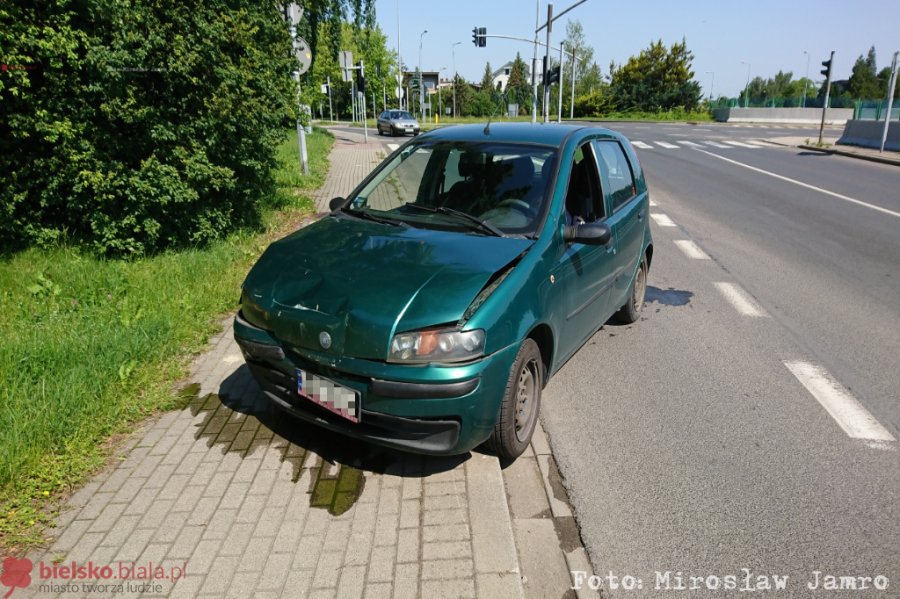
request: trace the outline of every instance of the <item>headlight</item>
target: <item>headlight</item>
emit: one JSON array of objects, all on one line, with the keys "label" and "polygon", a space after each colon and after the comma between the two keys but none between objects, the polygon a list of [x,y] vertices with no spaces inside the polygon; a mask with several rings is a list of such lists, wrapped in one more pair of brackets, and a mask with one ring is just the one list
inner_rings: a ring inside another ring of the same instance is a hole
[{"label": "headlight", "polygon": [[484,330],[459,331],[452,329],[430,329],[418,331],[402,333],[395,335],[391,342],[388,362],[426,363],[431,362],[455,362],[464,361],[476,358],[483,354],[485,337]]}]

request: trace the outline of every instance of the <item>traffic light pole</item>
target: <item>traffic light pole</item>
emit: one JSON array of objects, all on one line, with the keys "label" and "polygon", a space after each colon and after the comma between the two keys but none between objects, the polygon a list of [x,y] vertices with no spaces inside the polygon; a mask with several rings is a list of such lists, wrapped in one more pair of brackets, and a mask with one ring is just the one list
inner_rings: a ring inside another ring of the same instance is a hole
[{"label": "traffic light pole", "polygon": [[818,140],[818,144],[821,145],[823,137],[823,131],[826,118],[826,114],[829,102],[830,96],[831,78],[833,62],[834,51],[831,51],[829,60],[821,63],[827,68],[821,72],[826,75],[826,92],[823,107]]},{"label": "traffic light pole", "polygon": [[562,107],[563,85],[562,76],[563,54],[563,48],[564,44],[560,43],[560,49],[559,82],[558,89],[558,123],[562,123]]}]

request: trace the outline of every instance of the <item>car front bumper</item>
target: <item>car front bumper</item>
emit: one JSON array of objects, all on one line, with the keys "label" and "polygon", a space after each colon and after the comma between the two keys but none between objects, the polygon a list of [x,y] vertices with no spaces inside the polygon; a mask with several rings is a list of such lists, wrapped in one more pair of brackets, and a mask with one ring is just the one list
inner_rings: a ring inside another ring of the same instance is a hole
[{"label": "car front bumper", "polygon": [[[418,453],[449,455],[463,453],[483,443],[492,433],[517,347],[511,346],[470,363],[449,365],[405,365],[337,356],[333,354],[285,347],[271,333],[247,322],[239,312],[234,321],[234,334],[252,374],[268,398],[279,407],[299,418],[330,430],[381,445]],[[328,379],[342,386],[359,392],[361,400],[360,423],[351,422],[298,395],[296,373],[298,368]]]}]

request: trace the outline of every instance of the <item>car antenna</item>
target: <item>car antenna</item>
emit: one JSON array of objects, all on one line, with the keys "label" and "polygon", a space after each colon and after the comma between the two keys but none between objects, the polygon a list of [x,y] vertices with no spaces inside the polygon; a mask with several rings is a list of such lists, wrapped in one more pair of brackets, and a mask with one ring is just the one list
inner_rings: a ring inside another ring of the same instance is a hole
[{"label": "car antenna", "polygon": [[482,132],[486,135],[490,135],[490,125],[493,117],[501,106],[503,101],[507,97],[507,93],[502,93],[497,105],[491,115],[490,115],[487,123]]}]

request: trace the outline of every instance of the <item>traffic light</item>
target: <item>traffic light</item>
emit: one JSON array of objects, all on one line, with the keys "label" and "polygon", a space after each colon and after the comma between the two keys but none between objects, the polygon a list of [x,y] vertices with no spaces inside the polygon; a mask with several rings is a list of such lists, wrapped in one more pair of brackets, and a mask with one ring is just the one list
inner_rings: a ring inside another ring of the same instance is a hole
[{"label": "traffic light", "polygon": [[831,74],[832,62],[833,58],[829,58],[831,59],[822,62],[822,64],[825,68],[819,72],[824,76],[830,80]]},{"label": "traffic light", "polygon": [[486,47],[486,27],[474,27],[472,31],[472,38],[473,44],[477,47]]},{"label": "traffic light", "polygon": [[548,75],[547,84],[551,85],[560,81],[560,77],[561,69],[559,64],[548,71]]}]

